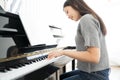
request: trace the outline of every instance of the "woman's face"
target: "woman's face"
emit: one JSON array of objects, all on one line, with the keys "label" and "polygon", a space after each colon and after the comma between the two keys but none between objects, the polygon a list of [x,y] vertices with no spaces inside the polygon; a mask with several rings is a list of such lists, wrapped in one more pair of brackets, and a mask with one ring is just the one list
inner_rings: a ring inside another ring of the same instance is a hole
[{"label": "woman's face", "polygon": [[65,8],[64,6],[64,12],[67,14],[68,18],[72,19],[70,20],[78,21],[79,20],[81,16],[80,16],[79,12],[70,6],[66,6]]}]

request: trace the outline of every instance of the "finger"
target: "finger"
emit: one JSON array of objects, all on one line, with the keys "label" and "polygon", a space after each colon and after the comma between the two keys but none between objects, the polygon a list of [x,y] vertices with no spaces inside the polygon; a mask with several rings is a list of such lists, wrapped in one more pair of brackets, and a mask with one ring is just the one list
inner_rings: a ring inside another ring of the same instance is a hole
[{"label": "finger", "polygon": [[55,57],[52,55],[48,55],[47,59],[51,59]]}]

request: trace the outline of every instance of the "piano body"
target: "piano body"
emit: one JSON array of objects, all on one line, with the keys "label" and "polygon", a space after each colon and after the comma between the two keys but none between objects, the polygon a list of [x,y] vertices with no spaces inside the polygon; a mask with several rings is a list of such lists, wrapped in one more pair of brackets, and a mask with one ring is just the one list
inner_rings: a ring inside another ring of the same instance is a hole
[{"label": "piano body", "polygon": [[[30,77],[30,75],[29,74],[38,70],[41,69],[38,74],[41,73],[39,74],[43,77],[39,79],[42,80],[44,80],[46,78],[41,71],[43,71],[48,77],[50,73],[52,74],[54,72],[60,68],[50,65],[50,64],[58,60],[64,56],[59,57],[49,60],[46,59],[48,54],[51,50],[57,49],[56,46],[58,45],[51,45],[47,46],[46,44],[42,44],[33,46],[31,46],[25,31],[22,23],[18,15],[11,13],[3,11],[5,10],[0,10],[0,80],[16,80],[20,78],[21,77],[26,76]],[[42,68],[44,69],[49,68],[49,71],[46,71],[46,72],[42,70]],[[35,79],[31,79],[32,80],[37,80]],[[29,80],[29,79],[25,79],[25,80]],[[61,49],[63,48],[58,48]]]}]

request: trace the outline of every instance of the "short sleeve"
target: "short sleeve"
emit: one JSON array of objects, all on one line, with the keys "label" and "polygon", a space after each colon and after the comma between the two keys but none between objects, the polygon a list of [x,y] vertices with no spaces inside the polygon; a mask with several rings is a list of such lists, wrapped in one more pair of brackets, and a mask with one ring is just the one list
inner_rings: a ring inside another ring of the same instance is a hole
[{"label": "short sleeve", "polygon": [[99,33],[98,28],[97,30],[98,27],[94,19],[95,18],[92,18],[88,16],[88,18],[86,15],[85,17],[81,19],[80,23],[81,27],[81,33],[84,39],[84,46],[87,47],[93,46],[94,47],[100,47]]}]

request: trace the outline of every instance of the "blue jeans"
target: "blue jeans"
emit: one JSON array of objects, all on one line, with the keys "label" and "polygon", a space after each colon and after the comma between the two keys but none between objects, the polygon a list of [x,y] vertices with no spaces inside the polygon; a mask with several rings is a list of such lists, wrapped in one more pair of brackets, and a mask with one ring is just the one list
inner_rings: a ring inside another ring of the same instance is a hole
[{"label": "blue jeans", "polygon": [[109,69],[105,69],[105,70],[98,71],[89,73],[78,70],[74,70],[70,72],[65,73],[61,75],[60,76],[60,80],[109,80]]}]

